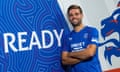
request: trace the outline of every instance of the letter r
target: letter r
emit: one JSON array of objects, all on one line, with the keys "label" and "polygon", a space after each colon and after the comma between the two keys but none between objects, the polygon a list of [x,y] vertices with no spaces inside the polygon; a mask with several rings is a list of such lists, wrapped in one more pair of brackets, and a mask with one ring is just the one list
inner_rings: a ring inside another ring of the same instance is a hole
[{"label": "letter r", "polygon": [[[11,33],[5,33],[4,36],[4,45],[5,53],[8,53],[9,52],[8,47],[10,46],[11,49],[15,52],[19,51],[15,48],[14,44],[15,40],[15,36]],[[11,39],[11,41],[8,40],[9,36]]]}]

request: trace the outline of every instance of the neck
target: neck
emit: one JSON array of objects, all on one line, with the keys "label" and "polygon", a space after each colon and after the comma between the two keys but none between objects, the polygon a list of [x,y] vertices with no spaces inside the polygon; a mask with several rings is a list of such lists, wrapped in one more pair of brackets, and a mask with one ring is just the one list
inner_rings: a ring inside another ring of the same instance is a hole
[{"label": "neck", "polygon": [[84,28],[84,26],[85,25],[81,24],[78,26],[74,27],[74,31],[77,32],[78,32]]}]

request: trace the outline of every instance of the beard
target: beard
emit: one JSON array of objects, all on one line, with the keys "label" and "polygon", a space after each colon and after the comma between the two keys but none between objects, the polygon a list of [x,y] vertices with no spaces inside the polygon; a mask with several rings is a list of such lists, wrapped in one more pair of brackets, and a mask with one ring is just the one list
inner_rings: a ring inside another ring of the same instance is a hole
[{"label": "beard", "polygon": [[80,26],[80,25],[82,22],[82,20],[79,20],[79,21],[75,23],[76,22],[71,22],[71,23],[73,27]]}]

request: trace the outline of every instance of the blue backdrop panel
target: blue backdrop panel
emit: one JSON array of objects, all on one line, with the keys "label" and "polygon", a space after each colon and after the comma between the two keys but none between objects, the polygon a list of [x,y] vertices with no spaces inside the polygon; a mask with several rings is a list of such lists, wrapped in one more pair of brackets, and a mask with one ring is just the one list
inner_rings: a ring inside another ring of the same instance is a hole
[{"label": "blue backdrop panel", "polygon": [[[62,28],[63,30],[64,28],[64,33],[68,33],[69,32],[66,21],[65,20],[63,16],[59,6],[57,2],[57,0],[0,0],[0,72],[62,72],[61,63],[61,59],[60,61],[61,55],[61,49],[58,45],[56,38],[54,38],[54,44],[49,48],[44,49],[44,48],[39,49],[38,46],[33,46],[31,50],[21,51],[14,52],[10,47],[8,53],[5,53],[4,44],[4,34],[7,33],[11,33],[15,35],[15,41],[14,45],[19,51],[18,46],[18,32],[27,32],[27,35],[23,37],[26,39],[26,44],[25,42],[24,47],[29,46],[31,38],[32,32],[33,31],[35,31],[37,34],[40,42],[42,45],[42,37],[41,32],[44,30],[48,30],[52,33],[53,33],[54,35],[53,30],[57,30],[58,33],[60,33]],[[47,41],[46,42],[48,45],[50,41],[49,41],[50,39],[49,35],[44,37]],[[8,39],[11,40],[11,38]]]}]

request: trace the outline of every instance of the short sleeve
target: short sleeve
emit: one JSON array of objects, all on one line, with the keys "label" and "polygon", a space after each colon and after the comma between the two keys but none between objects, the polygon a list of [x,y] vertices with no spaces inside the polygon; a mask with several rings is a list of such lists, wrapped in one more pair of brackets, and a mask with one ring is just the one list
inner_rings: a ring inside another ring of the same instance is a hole
[{"label": "short sleeve", "polygon": [[62,51],[68,51],[69,53],[70,49],[70,45],[69,41],[68,36],[64,36],[62,42]]},{"label": "short sleeve", "polygon": [[99,38],[98,35],[99,37],[98,32],[98,30],[94,28],[92,28],[91,32],[88,34],[90,35],[89,40],[89,44],[94,44],[98,46],[98,42]]}]

